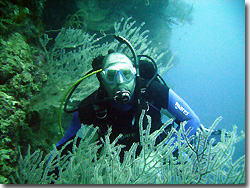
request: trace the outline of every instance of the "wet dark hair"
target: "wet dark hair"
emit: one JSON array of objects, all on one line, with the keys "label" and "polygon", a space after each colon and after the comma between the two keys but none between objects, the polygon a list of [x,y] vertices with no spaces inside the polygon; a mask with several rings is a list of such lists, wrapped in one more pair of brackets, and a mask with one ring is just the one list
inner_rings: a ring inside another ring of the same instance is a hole
[{"label": "wet dark hair", "polygon": [[94,71],[98,70],[102,68],[102,63],[105,57],[106,56],[100,55],[98,56],[97,57],[93,59],[92,63],[92,67]]},{"label": "wet dark hair", "polygon": [[[105,57],[106,56],[100,55],[98,56],[97,57],[93,59],[92,63],[92,67],[94,71],[98,70],[102,68],[103,61]],[[108,55],[112,53],[114,53],[117,52],[112,49],[111,48],[108,52]]]}]

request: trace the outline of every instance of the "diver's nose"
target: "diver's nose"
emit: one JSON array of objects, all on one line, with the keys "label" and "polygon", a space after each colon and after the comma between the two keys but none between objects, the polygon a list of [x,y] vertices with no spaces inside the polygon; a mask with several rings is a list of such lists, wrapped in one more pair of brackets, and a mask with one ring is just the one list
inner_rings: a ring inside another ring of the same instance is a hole
[{"label": "diver's nose", "polygon": [[116,82],[120,84],[125,82],[124,78],[123,77],[120,72],[119,72],[116,79]]}]

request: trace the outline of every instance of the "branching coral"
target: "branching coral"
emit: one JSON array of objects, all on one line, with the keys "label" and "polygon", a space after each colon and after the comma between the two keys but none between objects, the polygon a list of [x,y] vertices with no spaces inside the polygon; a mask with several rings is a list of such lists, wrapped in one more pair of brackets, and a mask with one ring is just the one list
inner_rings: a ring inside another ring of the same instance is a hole
[{"label": "branching coral", "polygon": [[[95,129],[91,135],[86,136],[91,127],[87,129],[83,129],[83,139],[78,147],[76,147],[76,139],[67,143],[73,142],[73,152],[66,156],[61,157],[60,152],[54,146],[54,150],[43,159],[41,151],[38,150],[32,154],[28,151],[28,155],[19,159],[19,168],[17,172],[17,183],[40,184],[46,184],[52,181],[57,184],[241,184],[245,183],[245,156],[240,157],[236,162],[232,163],[232,156],[235,143],[243,138],[244,134],[237,136],[235,127],[232,132],[228,133],[230,136],[226,137],[222,133],[221,140],[217,145],[213,146],[213,140],[208,141],[210,135],[213,129],[217,125],[221,118],[218,118],[210,128],[209,132],[200,131],[196,137],[188,139],[186,136],[190,130],[184,131],[185,122],[181,124],[181,128],[178,131],[173,128],[169,135],[162,142],[155,146],[156,137],[173,121],[171,119],[159,129],[150,134],[151,123],[148,115],[148,126],[144,130],[142,126],[143,112],[140,119],[140,143],[134,143],[130,149],[125,154],[123,162],[120,162],[119,155],[123,146],[115,143],[123,136],[119,135],[112,143],[109,138],[112,130],[109,130],[102,145],[103,151],[101,155],[97,152],[101,146],[96,143],[89,143],[97,129]],[[59,167],[59,177],[57,180],[54,175],[48,175],[48,172],[54,169],[55,167]],[[174,157],[172,154],[176,146],[180,152],[178,158]],[[142,149],[138,157],[136,155],[136,148],[140,145]],[[173,133],[177,135],[177,142],[173,145]],[[195,143],[191,145],[190,140],[195,138]],[[47,163],[47,169],[44,168]],[[47,162],[50,155],[49,163]]]},{"label": "branching coral", "polygon": [[[101,6],[101,1],[97,0],[90,0],[92,1],[86,0],[78,0],[77,3],[77,5],[80,11],[86,12],[88,16],[87,19],[88,25],[88,29],[91,29],[95,31],[103,30],[106,31],[112,29],[113,25],[114,22],[118,20],[117,19],[115,15],[114,10],[111,9],[111,7],[107,7],[103,8]],[[105,3],[109,4],[107,3],[110,3],[106,1]]]},{"label": "branching coral", "polygon": [[88,13],[84,10],[78,10],[75,14],[68,16],[67,15],[65,26],[65,28],[69,28],[70,26],[70,28],[81,29],[84,31],[88,30],[87,29],[88,21]]}]

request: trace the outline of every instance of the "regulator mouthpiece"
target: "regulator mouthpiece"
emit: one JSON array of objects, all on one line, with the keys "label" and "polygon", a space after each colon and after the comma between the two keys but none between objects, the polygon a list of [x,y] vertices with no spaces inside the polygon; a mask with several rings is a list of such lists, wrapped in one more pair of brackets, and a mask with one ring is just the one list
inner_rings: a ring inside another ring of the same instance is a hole
[{"label": "regulator mouthpiece", "polygon": [[114,99],[117,103],[118,102],[122,104],[125,104],[129,102],[131,98],[131,94],[130,91],[123,89],[125,90],[118,90],[115,95]]}]

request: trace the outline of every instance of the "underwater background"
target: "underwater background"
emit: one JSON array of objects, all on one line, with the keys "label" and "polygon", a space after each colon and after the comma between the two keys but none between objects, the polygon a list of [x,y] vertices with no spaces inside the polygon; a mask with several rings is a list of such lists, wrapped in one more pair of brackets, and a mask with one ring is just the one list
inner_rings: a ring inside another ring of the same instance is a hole
[{"label": "underwater background", "polygon": [[[193,9],[193,20],[192,24],[186,24],[182,27],[172,29],[171,50],[178,52],[178,63],[164,77],[167,82],[190,106],[200,118],[202,124],[207,127],[212,124],[217,117],[222,116],[223,120],[218,124],[217,129],[222,129],[231,130],[233,125],[237,125],[238,131],[242,130],[245,132],[245,0],[196,0]],[[236,144],[234,159],[245,154],[245,139]],[[194,2],[185,0],[187,2]]]},{"label": "underwater background", "polygon": [[[123,29],[123,33],[133,44],[138,43],[143,44],[135,47],[141,53],[152,53],[153,57],[157,62],[160,73],[165,73],[163,77],[169,86],[182,98],[186,101],[198,116],[205,127],[210,127],[218,116],[224,117],[215,129],[225,129],[230,132],[235,124],[238,128],[237,133],[243,130],[245,133],[245,1],[241,0],[104,0],[8,0],[0,1],[0,11],[1,15],[0,24],[0,119],[0,183],[11,183],[10,176],[14,174],[18,165],[19,149],[25,157],[29,144],[32,152],[39,149],[46,155],[52,150],[52,144],[56,144],[62,137],[58,124],[58,118],[62,121],[64,131],[68,128],[72,118],[72,114],[63,113],[61,118],[58,117],[59,106],[66,90],[77,80],[90,70],[92,60],[101,53],[106,54],[109,46],[118,49],[117,45],[104,36]],[[86,80],[78,89],[73,96],[72,107],[99,87],[94,77]],[[234,146],[236,146],[233,159],[237,159],[245,154],[245,138]],[[164,116],[162,121],[169,119]],[[107,41],[99,40],[104,37]],[[171,62],[173,67],[168,69]]]}]

